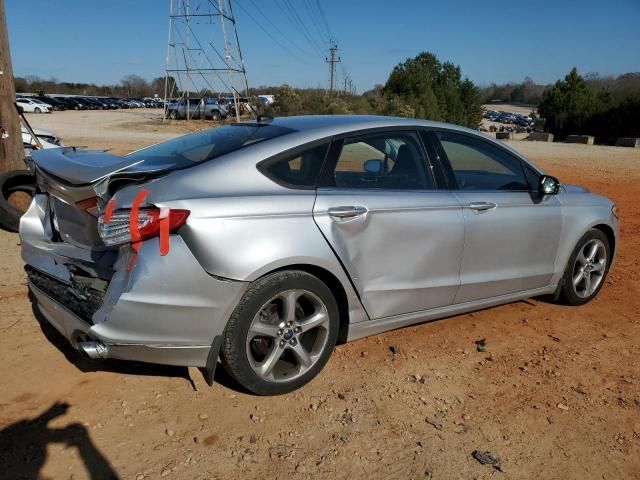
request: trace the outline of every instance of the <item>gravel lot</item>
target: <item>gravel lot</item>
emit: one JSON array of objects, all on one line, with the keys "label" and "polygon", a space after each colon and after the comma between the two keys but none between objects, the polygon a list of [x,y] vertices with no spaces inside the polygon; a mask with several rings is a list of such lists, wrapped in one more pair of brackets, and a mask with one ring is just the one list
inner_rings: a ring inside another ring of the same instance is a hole
[{"label": "gravel lot", "polygon": [[[580,184],[614,199],[622,209],[622,230],[617,262],[597,300],[581,308],[569,308],[531,300],[407,328],[339,346],[321,375],[301,391],[272,399],[243,394],[219,368],[216,386],[208,388],[197,370],[118,362],[95,363],[80,358],[51,327],[39,325],[29,303],[16,235],[0,231],[3,259],[0,263],[0,477],[7,478],[208,478],[448,478],[640,479],[640,182],[640,150],[606,147],[512,141],[512,145],[565,182]],[[199,127],[162,122],[157,111],[133,110],[109,112],[56,112],[50,115],[29,115],[34,126],[56,130],[67,144],[112,149],[119,154]],[[487,451],[500,458],[498,466],[482,465],[472,454]],[[486,352],[477,352],[475,340],[486,338]]]}]

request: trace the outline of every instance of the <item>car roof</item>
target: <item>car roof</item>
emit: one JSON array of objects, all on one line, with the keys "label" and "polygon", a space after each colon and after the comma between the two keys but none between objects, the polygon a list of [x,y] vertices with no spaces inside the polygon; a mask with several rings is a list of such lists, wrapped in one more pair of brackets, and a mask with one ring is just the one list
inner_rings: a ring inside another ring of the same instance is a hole
[{"label": "car roof", "polygon": [[375,128],[396,127],[431,127],[470,132],[477,134],[478,132],[464,127],[440,122],[411,118],[368,115],[309,115],[307,116],[299,116],[277,117],[272,120],[270,124],[284,127],[301,132],[313,133],[317,132],[323,135],[336,135]]}]

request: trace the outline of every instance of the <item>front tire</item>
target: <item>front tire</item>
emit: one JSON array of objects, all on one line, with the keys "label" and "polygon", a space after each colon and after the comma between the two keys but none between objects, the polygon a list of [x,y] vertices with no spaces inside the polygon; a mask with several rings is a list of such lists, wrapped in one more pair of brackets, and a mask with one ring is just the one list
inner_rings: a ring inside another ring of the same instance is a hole
[{"label": "front tire", "polygon": [[560,299],[563,303],[574,306],[586,304],[596,296],[602,287],[608,271],[611,259],[611,252],[608,238],[603,232],[597,229],[590,229],[578,242],[571,256],[564,272],[563,283],[560,293]]},{"label": "front tire", "polygon": [[337,303],[330,289],[319,279],[303,271],[291,270],[272,273],[256,281],[249,287],[233,313],[225,329],[221,355],[225,369],[241,386],[258,395],[275,395],[287,393],[303,386],[317,375],[329,359],[337,340],[339,324]]},{"label": "front tire", "polygon": [[34,112],[37,113],[41,113],[41,109],[39,107],[35,107]]}]

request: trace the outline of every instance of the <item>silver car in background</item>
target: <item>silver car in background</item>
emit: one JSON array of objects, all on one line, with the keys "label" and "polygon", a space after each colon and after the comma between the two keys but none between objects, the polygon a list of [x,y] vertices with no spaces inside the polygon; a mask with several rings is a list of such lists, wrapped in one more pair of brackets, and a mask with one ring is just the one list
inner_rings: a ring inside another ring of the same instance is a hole
[{"label": "silver car in background", "polygon": [[544,294],[572,305],[585,304],[597,294],[614,259],[619,228],[617,208],[610,200],[575,186],[562,185],[514,150],[492,138],[461,127],[412,119],[354,116],[311,116],[267,119],[223,126],[179,138],[123,156],[65,148],[34,153],[39,191],[21,222],[22,253],[33,297],[44,317],[78,349],[92,358],[112,358],[201,367],[211,383],[218,358],[240,385],[257,394],[278,394],[294,390],[311,380],[324,367],[337,341],[347,341],[422,322]]}]

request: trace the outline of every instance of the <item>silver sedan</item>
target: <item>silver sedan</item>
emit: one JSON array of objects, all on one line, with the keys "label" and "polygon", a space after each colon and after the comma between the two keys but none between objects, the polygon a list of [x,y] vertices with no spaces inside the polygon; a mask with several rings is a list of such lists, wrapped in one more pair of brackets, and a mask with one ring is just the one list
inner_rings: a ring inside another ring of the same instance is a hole
[{"label": "silver sedan", "polygon": [[409,325],[540,295],[572,305],[582,305],[597,295],[612,264],[619,230],[617,207],[610,200],[578,187],[561,184],[508,146],[469,129],[413,119],[353,116],[311,116],[268,119],[229,125],[178,138],[123,156],[65,148],[34,153],[39,191],[21,222],[20,233],[30,288],[40,311],[78,350],[92,358],[113,358],[200,367],[211,384],[218,359],[241,386],[258,394],[280,394],[301,387],[320,372],[338,341],[348,341]]}]

